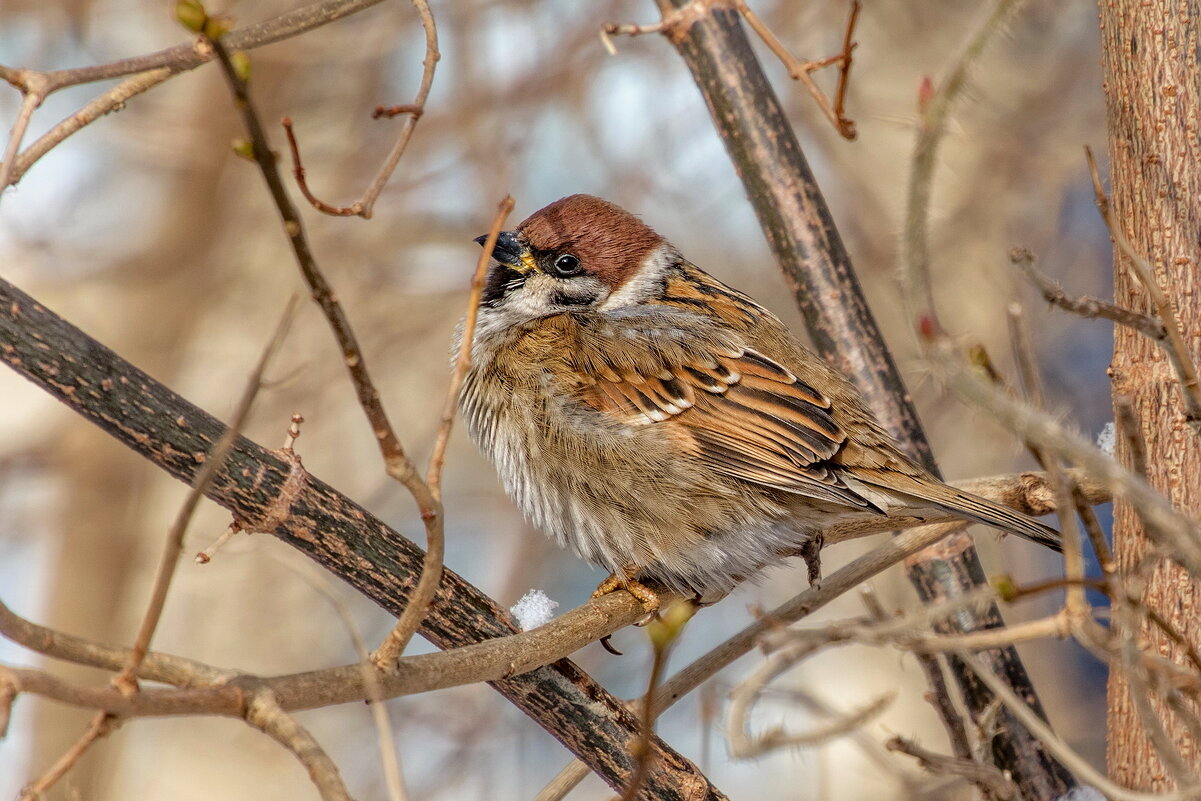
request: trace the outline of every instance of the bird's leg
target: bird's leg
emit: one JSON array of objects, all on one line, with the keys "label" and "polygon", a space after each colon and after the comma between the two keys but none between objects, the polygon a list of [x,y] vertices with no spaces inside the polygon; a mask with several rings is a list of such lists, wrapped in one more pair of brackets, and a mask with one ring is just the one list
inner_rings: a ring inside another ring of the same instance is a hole
[{"label": "bird's leg", "polygon": [[631,563],[622,566],[620,570],[611,574],[597,587],[592,596],[593,600],[623,588],[632,595],[641,603],[646,614],[644,618],[638,621],[637,625],[644,625],[652,619],[660,607],[660,601],[658,595],[653,590],[637,581],[633,577],[637,572],[637,567]]},{"label": "bird's leg", "polygon": [[815,532],[812,537],[805,541],[800,550],[800,555],[807,565],[808,573],[808,580],[811,587],[820,585],[822,575],[820,550],[824,547],[824,535],[820,532]]}]

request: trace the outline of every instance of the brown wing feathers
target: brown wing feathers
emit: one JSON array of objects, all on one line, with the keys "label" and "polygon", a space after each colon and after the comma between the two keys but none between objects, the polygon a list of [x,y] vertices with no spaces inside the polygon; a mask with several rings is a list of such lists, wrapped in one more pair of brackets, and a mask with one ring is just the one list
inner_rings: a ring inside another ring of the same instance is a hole
[{"label": "brown wing feathers", "polygon": [[631,424],[669,423],[692,437],[696,457],[705,460],[713,470],[748,482],[842,504],[868,508],[870,503],[845,486],[826,464],[847,438],[831,416],[829,399],[756,350],[723,351],[666,367],[652,377],[608,364],[595,364],[592,386],[586,387],[583,398],[597,409],[621,417]]}]

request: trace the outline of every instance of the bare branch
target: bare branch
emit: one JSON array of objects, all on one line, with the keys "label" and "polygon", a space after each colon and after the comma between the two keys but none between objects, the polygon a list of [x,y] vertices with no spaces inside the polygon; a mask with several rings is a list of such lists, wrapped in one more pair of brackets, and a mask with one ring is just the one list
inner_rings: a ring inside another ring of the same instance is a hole
[{"label": "bare branch", "polygon": [[957,655],[1020,721],[1027,728],[1046,745],[1050,752],[1080,779],[1099,790],[1103,795],[1115,801],[1187,801],[1201,795],[1201,785],[1185,787],[1166,793],[1149,793],[1134,791],[1111,782],[1105,775],[1095,770],[1089,762],[1076,752],[1054,733],[1048,725],[998,677],[973,655],[964,652]]},{"label": "bare branch", "polygon": [[[808,61],[801,61],[795,58],[773,33],[743,0],[734,0],[734,5],[746,20],[749,25],[787,69],[791,78],[802,82],[816,103],[840,135],[849,140],[854,140],[857,136],[855,123],[845,115],[845,98],[852,58],[852,51],[857,44],[851,40],[861,7],[860,0],[852,0],[841,53],[824,59]],[[811,78],[810,73],[833,64],[839,64],[839,77],[833,103]]]},{"label": "bare branch", "polygon": [[1163,341],[1167,335],[1164,325],[1153,316],[1142,314],[1101,299],[1089,296],[1072,297],[1067,295],[1062,287],[1036,267],[1034,254],[1026,248],[1016,247],[1009,252],[1010,262],[1018,267],[1037,288],[1047,302],[1073,314],[1090,319],[1098,318],[1105,319],[1132,329],[1155,341]]},{"label": "bare branch", "polygon": [[[47,82],[46,95],[66,87],[129,75],[133,76],[101,95],[56,125],[16,158],[5,160],[14,162],[8,179],[15,185],[35,162],[68,137],[105,114],[121,108],[126,101],[175,75],[206,63],[214,56],[209,48],[198,48],[191,42],[149,54],[90,67],[39,73]],[[224,37],[227,47],[234,51],[247,50],[293,37],[378,4],[382,0],[323,0],[268,20],[231,31]],[[24,71],[0,65],[0,76],[10,81]],[[0,184],[0,191],[9,184]]]},{"label": "bare branch", "polygon": [[916,742],[899,737],[893,737],[884,744],[887,750],[905,754],[916,758],[922,767],[934,774],[959,776],[977,786],[986,798],[994,798],[1003,801],[1011,801],[1018,798],[1018,789],[997,767],[968,758],[938,754],[921,747]]},{"label": "bare branch", "polygon": [[389,107],[377,107],[372,115],[373,119],[389,118],[405,114],[407,118],[392,149],[377,174],[360,199],[347,206],[334,206],[317,199],[307,185],[298,147],[290,120],[284,119],[284,125],[290,145],[295,177],[304,197],[317,210],[333,216],[360,216],[367,220],[371,218],[375,202],[398,164],[424,111],[431,88],[437,63],[440,59],[436,24],[427,0],[412,0],[421,21],[425,36],[425,56],[423,60],[423,73],[414,101],[405,105]]},{"label": "bare branch", "polygon": [[501,228],[514,205],[513,199],[507,195],[499,205],[472,278],[462,340],[445,401],[440,424],[424,485],[435,503],[432,520],[423,509],[422,516],[427,528],[427,549],[423,561],[421,577],[407,606],[394,627],[371,657],[377,669],[389,670],[401,654],[427,613],[441,580],[444,545],[444,511],[441,499],[441,477],[446,449],[454,420],[460,388],[471,363],[471,347],[480,299],[484,286],[487,268]]},{"label": "bare branch", "polygon": [[121,724],[121,720],[104,712],[99,712],[94,717],[82,736],[41,776],[24,787],[19,796],[19,801],[38,801],[43,798],[45,793],[72,768],[95,741],[106,736],[117,728]]},{"label": "bare branch", "polygon": [[183,540],[190,520],[209,486],[222,468],[260,390],[265,372],[272,358],[286,337],[298,305],[298,298],[294,294],[288,302],[284,311],[248,380],[228,427],[206,458],[170,529],[155,578],[147,608],[125,666],[113,680],[113,685],[127,694],[138,690],[136,679],[161,616],[183,546]]},{"label": "bare branch", "polygon": [[337,766],[307,730],[281,708],[278,702],[269,692],[264,691],[255,694],[248,705],[244,716],[247,723],[267,734],[293,753],[305,768],[319,791],[323,801],[353,801],[342,780]]}]

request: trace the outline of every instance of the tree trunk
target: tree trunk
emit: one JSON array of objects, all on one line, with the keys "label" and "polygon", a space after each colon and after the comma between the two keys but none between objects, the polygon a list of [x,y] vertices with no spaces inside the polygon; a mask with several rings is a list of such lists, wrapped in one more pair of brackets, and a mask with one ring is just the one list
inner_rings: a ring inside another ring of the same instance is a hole
[{"label": "tree trunk", "polygon": [[[1099,2],[1115,224],[1128,236],[1136,252],[1146,259],[1177,310],[1184,339],[1195,359],[1201,327],[1201,307],[1194,300],[1201,262],[1201,149],[1197,135],[1201,114],[1201,71],[1197,68],[1201,0],[1106,0]],[[1159,345],[1132,331],[1118,326],[1111,372],[1115,399],[1124,396],[1132,400],[1146,448],[1150,482],[1186,513],[1201,517],[1201,441],[1185,421],[1180,384]],[[1109,769],[1114,780],[1141,790],[1162,791],[1175,785],[1149,742],[1123,677],[1114,671],[1109,684]],[[1201,644],[1201,584],[1179,568],[1159,558],[1142,569],[1147,581],[1142,599],[1196,647]],[[1115,503],[1114,548],[1122,572],[1138,571],[1151,549],[1132,507]],[[1115,301],[1121,305],[1151,313],[1151,304],[1124,256],[1115,249]],[[1201,765],[1201,755],[1179,719],[1160,703],[1152,705],[1186,765]],[[1149,627],[1140,633],[1149,650],[1184,663],[1184,648]],[[1122,449],[1120,455],[1129,465],[1129,454]]]}]

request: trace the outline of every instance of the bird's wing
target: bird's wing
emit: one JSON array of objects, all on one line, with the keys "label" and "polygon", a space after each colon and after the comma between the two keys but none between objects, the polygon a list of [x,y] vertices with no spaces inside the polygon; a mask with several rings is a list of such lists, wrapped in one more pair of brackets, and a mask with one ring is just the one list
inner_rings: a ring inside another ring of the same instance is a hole
[{"label": "bird's wing", "polygon": [[679,328],[640,340],[644,350],[632,359],[630,339],[579,349],[580,397],[587,405],[626,424],[638,426],[659,425],[670,429],[681,441],[683,451],[720,474],[765,487],[845,505],[872,509],[872,504],[843,483],[829,462],[848,438],[831,414],[831,400],[775,361],[729,337],[719,340],[708,338],[706,347],[698,347],[698,338]]}]

